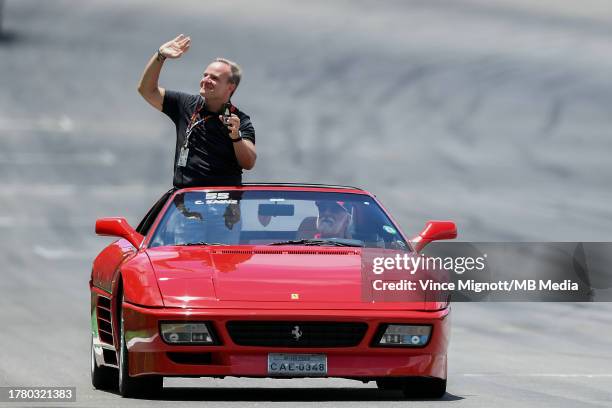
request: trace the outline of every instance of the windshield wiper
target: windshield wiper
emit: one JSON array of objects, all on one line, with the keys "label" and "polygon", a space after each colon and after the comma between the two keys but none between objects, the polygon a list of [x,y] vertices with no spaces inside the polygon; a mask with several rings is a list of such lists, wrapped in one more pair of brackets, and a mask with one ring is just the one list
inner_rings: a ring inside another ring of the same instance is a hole
[{"label": "windshield wiper", "polygon": [[271,246],[286,245],[293,245],[316,246],[331,246],[354,247],[363,247],[364,245],[362,241],[349,239],[342,239],[335,238],[331,239],[311,239],[291,240],[276,242],[267,244]]},{"label": "windshield wiper", "polygon": [[200,242],[192,242],[188,243],[174,244],[177,246],[217,246],[228,245],[230,244],[220,243],[210,243],[202,241],[198,241]]}]

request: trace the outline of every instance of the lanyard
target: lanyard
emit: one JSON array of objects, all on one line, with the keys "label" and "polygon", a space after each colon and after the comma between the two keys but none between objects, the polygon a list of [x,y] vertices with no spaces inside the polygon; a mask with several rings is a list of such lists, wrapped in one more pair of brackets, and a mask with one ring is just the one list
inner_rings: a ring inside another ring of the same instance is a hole
[{"label": "lanyard", "polygon": [[[190,120],[189,124],[186,130],[186,136],[185,140],[184,147],[187,148],[189,141],[190,136],[194,128],[201,123],[205,123],[209,119],[216,115],[208,115],[201,119],[200,110],[205,106],[199,104],[204,100],[201,97],[196,104],[196,108],[193,113]],[[229,103],[230,112],[235,112],[235,107]]]},{"label": "lanyard", "polygon": [[186,130],[186,135],[185,140],[184,147],[187,148],[189,141],[190,136],[194,128],[201,123],[203,123],[215,115],[208,115],[201,119],[200,111],[204,106],[200,107],[200,102],[203,100],[200,98],[197,103],[194,111],[192,115],[188,126]]}]

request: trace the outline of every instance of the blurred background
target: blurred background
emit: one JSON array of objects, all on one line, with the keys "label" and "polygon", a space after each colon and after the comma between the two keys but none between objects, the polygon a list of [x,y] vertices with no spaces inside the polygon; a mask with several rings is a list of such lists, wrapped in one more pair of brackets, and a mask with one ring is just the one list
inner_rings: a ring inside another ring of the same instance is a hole
[{"label": "blurred background", "polygon": [[[134,226],[162,193],[171,187],[175,134],[173,122],[142,100],[135,89],[145,64],[161,44],[181,33],[192,36],[192,48],[182,59],[166,61],[159,84],[167,88],[196,93],[204,67],[217,55],[240,62],[245,74],[233,102],[250,115],[256,128],[258,159],[255,169],[246,173],[245,181],[305,182],[355,185],[375,193],[409,235],[419,232],[428,219],[456,220],[462,241],[609,241],[612,224],[612,137],[612,3],[606,0],[425,0],[249,1],[245,0],[160,2],[107,0],[71,1],[0,0],[0,263],[2,267],[0,319],[7,324],[0,336],[0,385],[78,385],[82,404],[99,405],[116,395],[92,392],[88,384],[88,279],[93,257],[111,240],[93,235],[94,219],[103,216],[125,216]],[[608,343],[584,345],[580,340],[610,333],[610,304],[516,305],[459,305],[451,355],[449,393],[466,403],[515,404],[517,391],[528,404],[537,401],[554,406],[611,402],[612,374],[599,360],[612,357]],[[552,376],[521,377],[529,360]],[[370,385],[357,399],[379,398]],[[503,352],[502,367],[489,366]],[[501,331],[487,329],[495,321]],[[308,379],[291,386],[308,386]],[[339,391],[330,398],[346,396]]]}]

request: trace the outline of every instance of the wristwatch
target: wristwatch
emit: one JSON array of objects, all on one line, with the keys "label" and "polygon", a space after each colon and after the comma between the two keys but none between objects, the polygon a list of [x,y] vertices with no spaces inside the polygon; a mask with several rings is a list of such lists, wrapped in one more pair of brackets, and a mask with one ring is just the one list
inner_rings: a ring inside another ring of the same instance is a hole
[{"label": "wristwatch", "polygon": [[234,138],[236,139],[230,137],[233,143],[236,143],[242,140],[242,134],[240,130],[239,129],[239,134],[238,138]]}]

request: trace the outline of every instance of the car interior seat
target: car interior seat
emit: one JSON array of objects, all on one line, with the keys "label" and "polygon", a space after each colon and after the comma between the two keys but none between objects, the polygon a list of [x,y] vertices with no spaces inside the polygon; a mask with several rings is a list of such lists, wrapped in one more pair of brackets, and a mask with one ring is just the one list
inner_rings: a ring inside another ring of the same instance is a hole
[{"label": "car interior seat", "polygon": [[296,239],[312,239],[317,233],[316,223],[317,217],[313,216],[309,216],[304,218],[304,219],[300,224],[296,232]]}]

